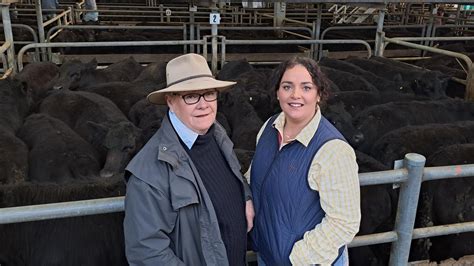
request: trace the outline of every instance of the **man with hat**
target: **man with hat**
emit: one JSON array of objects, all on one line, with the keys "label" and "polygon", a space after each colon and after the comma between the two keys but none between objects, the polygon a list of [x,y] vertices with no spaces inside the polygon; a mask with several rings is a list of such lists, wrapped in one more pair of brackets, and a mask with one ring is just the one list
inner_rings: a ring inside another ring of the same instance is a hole
[{"label": "man with hat", "polygon": [[147,98],[153,104],[167,104],[169,108],[168,115],[163,118],[162,126],[127,166],[127,190],[125,200],[124,234],[127,260],[132,265],[245,265],[246,233],[252,228],[254,212],[249,189],[240,172],[240,165],[233,151],[233,145],[222,126],[215,121],[217,110],[217,99],[219,92],[232,86],[235,82],[221,81],[214,79],[204,57],[196,54],[186,54],[171,60],[166,66],[167,88],[150,93]]}]

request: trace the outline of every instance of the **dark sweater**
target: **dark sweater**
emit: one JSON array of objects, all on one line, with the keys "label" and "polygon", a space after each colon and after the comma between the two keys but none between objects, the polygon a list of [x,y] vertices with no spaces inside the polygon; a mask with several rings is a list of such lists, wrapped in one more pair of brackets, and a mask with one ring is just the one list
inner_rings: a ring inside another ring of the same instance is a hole
[{"label": "dark sweater", "polygon": [[221,236],[225,246],[230,266],[236,265],[240,266],[245,264],[246,246],[246,230],[245,205],[242,186],[239,180],[234,175],[219,148],[213,136],[214,127],[213,125],[205,135],[199,135],[191,150],[184,146],[196,167],[213,204],[218,219]]}]

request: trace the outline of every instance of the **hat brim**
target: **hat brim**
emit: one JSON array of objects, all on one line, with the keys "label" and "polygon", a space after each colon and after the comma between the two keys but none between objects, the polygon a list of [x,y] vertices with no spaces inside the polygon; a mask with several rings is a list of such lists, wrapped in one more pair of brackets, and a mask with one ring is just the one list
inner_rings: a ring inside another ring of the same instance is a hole
[{"label": "hat brim", "polygon": [[182,92],[202,90],[211,89],[216,89],[220,91],[227,89],[236,84],[237,82],[216,80],[216,79],[209,77],[201,77],[181,82],[177,84],[168,87],[161,90],[155,91],[151,93],[147,96],[147,100],[151,103],[156,104],[166,104],[165,96],[167,93],[178,92]]}]

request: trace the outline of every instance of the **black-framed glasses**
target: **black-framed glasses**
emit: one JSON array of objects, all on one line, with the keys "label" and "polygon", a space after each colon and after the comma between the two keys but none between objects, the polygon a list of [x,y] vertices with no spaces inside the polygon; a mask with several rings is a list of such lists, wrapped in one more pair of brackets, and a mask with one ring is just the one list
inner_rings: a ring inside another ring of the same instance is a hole
[{"label": "black-framed glasses", "polygon": [[218,91],[214,90],[212,91],[208,91],[202,94],[196,93],[192,93],[181,95],[183,94],[175,94],[181,96],[185,103],[189,105],[192,105],[197,103],[200,101],[201,97],[203,97],[205,101],[209,102],[216,101],[218,97],[219,93]]}]

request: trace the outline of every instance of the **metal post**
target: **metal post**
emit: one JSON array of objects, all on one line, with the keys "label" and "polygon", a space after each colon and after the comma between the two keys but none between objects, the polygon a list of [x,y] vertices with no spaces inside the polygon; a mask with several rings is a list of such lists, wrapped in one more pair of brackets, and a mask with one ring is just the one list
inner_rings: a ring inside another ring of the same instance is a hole
[{"label": "metal post", "polygon": [[[318,3],[320,4],[317,4],[317,20],[315,21],[313,21],[313,32],[314,36],[311,37],[315,40],[319,40],[320,38],[321,25],[322,15],[322,4]],[[311,46],[312,58],[314,59],[319,58],[318,56],[319,46],[320,45],[316,44]]]},{"label": "metal post", "polygon": [[212,42],[211,40],[212,54],[211,65],[212,73],[215,75],[217,72],[217,54],[218,50],[217,43],[218,25],[216,24],[211,24],[211,28]]},{"label": "metal post", "polygon": [[378,56],[383,56],[384,48],[383,43],[385,42],[383,41],[384,37],[383,26],[384,22],[385,10],[384,8],[380,8],[379,11],[379,15],[378,19],[376,35],[375,42],[375,55]]},{"label": "metal post", "polygon": [[[190,13],[190,24],[189,22],[190,28],[190,40],[194,40],[195,24],[194,26],[195,20],[195,15],[194,6],[190,5],[190,9],[189,7]],[[190,52],[193,53],[194,53],[194,45],[191,44],[190,47]]]},{"label": "metal post", "polygon": [[163,4],[160,4],[159,6],[160,18],[160,22],[162,22],[163,24],[164,20],[164,16],[163,11],[164,13],[163,8]]},{"label": "metal post", "polygon": [[4,4],[4,3],[1,4],[3,25],[4,29],[5,41],[10,43],[10,46],[7,51],[7,56],[8,66],[3,66],[5,74],[6,72],[8,68],[12,68],[13,73],[17,73],[17,68],[15,60],[15,54],[13,38],[12,29],[9,10],[9,3]]},{"label": "metal post", "polygon": [[400,187],[399,199],[395,224],[395,230],[398,235],[398,240],[392,244],[389,265],[392,266],[408,264],[409,254],[412,238],[417,208],[421,185],[423,178],[423,171],[426,160],[424,156],[414,153],[405,154],[404,165],[408,172],[408,177],[407,181],[402,183]]},{"label": "metal post", "polygon": [[[41,0],[36,0],[35,3],[36,12],[37,18],[38,31],[39,41],[40,43],[44,43],[45,41],[45,37],[43,21],[42,10],[41,4]],[[41,48],[40,59],[40,61],[45,61],[47,60],[46,55],[46,50],[43,48]]]},{"label": "metal post", "polygon": [[467,78],[465,99],[467,100],[474,101],[474,66],[472,63],[470,67],[468,65],[468,70]]},{"label": "metal post", "polygon": [[285,19],[286,11],[286,3],[282,2],[275,2],[274,5],[274,22],[273,26],[276,27],[281,27],[283,24],[283,20]]},{"label": "metal post", "polygon": [[[201,39],[200,30],[200,24],[197,24],[196,29],[196,40],[200,40]],[[200,54],[201,52],[201,45],[197,45],[197,53]]]},{"label": "metal post", "polygon": [[[425,36],[428,37],[430,37],[431,36],[434,22],[434,14],[432,13],[436,13],[436,9],[433,8],[430,13],[429,22],[428,21],[427,31],[425,32]],[[425,41],[427,42],[422,43],[422,45],[430,46],[430,41]],[[426,53],[424,50],[422,53],[422,55],[423,57]]]},{"label": "metal post", "polygon": [[407,25],[408,25],[409,21],[410,12],[410,8],[412,4],[410,3],[406,3],[405,6],[406,4],[405,8],[403,18],[402,24]]}]

